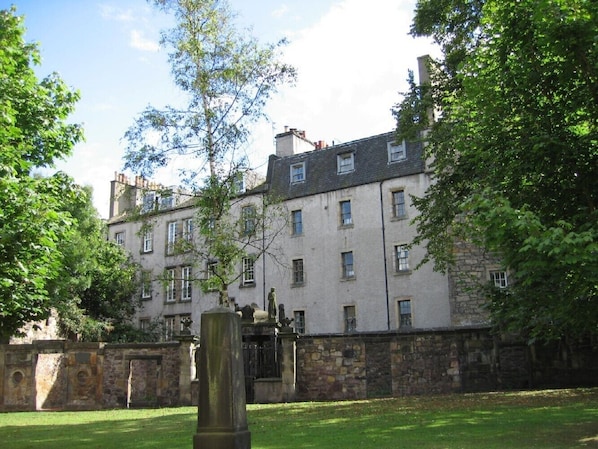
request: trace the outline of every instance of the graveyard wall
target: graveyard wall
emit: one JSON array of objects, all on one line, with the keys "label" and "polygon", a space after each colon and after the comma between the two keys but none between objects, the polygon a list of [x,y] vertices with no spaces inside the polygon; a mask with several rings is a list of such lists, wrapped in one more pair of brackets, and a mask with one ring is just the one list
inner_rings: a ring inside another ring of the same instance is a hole
[{"label": "graveyard wall", "polygon": [[40,340],[30,344],[12,345],[0,345],[0,411],[23,410],[86,410],[108,408],[188,405],[190,401],[181,400],[179,392],[179,375],[183,367],[189,368],[189,362],[181,364],[179,342],[147,344],[76,343],[59,340]]},{"label": "graveyard wall", "polygon": [[[413,395],[554,387],[598,386],[598,341],[556,342],[550,345],[528,346],[520,341],[493,336],[487,327],[457,329],[340,335],[322,335],[300,336],[296,342],[296,391],[282,400],[340,400]],[[78,343],[51,340],[17,345],[0,345],[0,411],[55,410],[77,410],[134,407],[159,407],[197,404],[198,392],[192,362],[194,358],[194,342],[184,342],[131,344]]]},{"label": "graveyard wall", "polygon": [[302,336],[297,342],[297,400],[305,401],[320,400],[362,399],[380,397],[536,388],[582,386],[598,386],[598,341],[560,342],[549,345],[529,346],[521,341],[495,337],[486,326],[457,329],[383,333],[356,334],[351,336],[331,335]]}]

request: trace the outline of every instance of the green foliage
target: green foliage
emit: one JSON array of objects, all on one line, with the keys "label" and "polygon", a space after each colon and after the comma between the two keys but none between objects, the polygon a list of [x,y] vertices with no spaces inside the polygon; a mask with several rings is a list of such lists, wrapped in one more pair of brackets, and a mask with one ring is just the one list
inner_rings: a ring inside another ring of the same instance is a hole
[{"label": "green foliage", "polygon": [[80,334],[85,338],[98,338],[118,326],[123,327],[134,310],[132,295],[135,290],[136,267],[122,250],[106,240],[104,225],[92,205],[90,189],[77,186],[62,172],[46,178],[32,175],[33,169],[52,166],[55,160],[70,155],[74,144],[82,140],[83,136],[80,126],[65,122],[79,96],[78,92],[70,90],[55,73],[38,82],[32,66],[39,63],[40,58],[36,44],[25,44],[23,20],[13,10],[0,12],[0,342],[7,342],[25,323],[46,319],[53,308],[58,311],[62,327],[66,333]]},{"label": "green foliage", "polygon": [[[432,97],[443,113],[427,135],[427,154],[434,162],[435,183],[425,197],[413,200],[421,215],[415,220],[419,234],[414,243],[425,244],[438,269],[445,270],[453,261],[452,243],[456,238],[472,241],[499,255],[517,278],[508,291],[493,296],[492,307],[495,323],[499,326],[521,331],[531,339],[551,339],[597,333],[598,313],[598,242],[598,84],[597,5],[591,1],[494,1],[472,2],[431,0],[419,2],[412,32],[432,36],[444,47],[443,60],[435,62],[432,74]],[[410,101],[397,107],[397,116],[412,109]],[[409,132],[403,121],[399,133]]]},{"label": "green foliage", "polygon": [[[264,106],[281,84],[295,80],[295,69],[278,61],[279,52],[284,40],[274,45],[261,46],[247,30],[238,30],[234,23],[234,16],[225,0],[154,0],[154,5],[165,12],[174,14],[176,27],[162,34],[162,44],[171,50],[170,61],[174,82],[186,96],[186,107],[147,108],[124,135],[128,143],[125,167],[145,176],[151,176],[155,170],[183,158],[185,168],[181,169],[181,184],[196,194],[201,238],[196,247],[183,249],[193,253],[198,261],[212,263],[208,278],[199,279],[204,290],[219,290],[222,302],[227,301],[227,286],[240,276],[234,265],[251,250],[251,254],[260,255],[266,250],[255,233],[239,234],[239,224],[230,214],[239,193],[235,182],[249,167],[244,155],[251,125],[264,117]],[[256,205],[255,230],[259,229],[259,217],[264,217],[264,211]]]},{"label": "green foliage", "polygon": [[61,209],[62,195],[68,187],[65,177],[60,174],[47,178],[32,177],[30,173],[34,168],[51,166],[54,160],[69,155],[74,144],[83,138],[80,126],[65,123],[65,119],[72,111],[79,94],[68,89],[55,73],[39,82],[31,65],[38,64],[40,59],[36,44],[25,44],[23,37],[25,31],[22,20],[13,10],[0,10],[0,302],[0,341],[6,341],[25,323],[46,318],[59,301],[50,288],[52,282],[59,280],[63,258],[59,244],[70,239],[72,218]]},{"label": "green foliage", "polygon": [[92,193],[90,188],[73,186],[73,190],[77,193],[62,205],[74,220],[72,238],[67,242],[63,242],[61,250],[64,255],[63,274],[62,279],[67,280],[62,282],[58,289],[60,296],[71,298],[76,302],[74,307],[71,303],[68,308],[60,311],[62,329],[65,333],[78,335],[80,339],[91,341],[106,340],[110,341],[126,339],[125,335],[131,326],[128,322],[135,312],[139,302],[138,287],[138,267],[125,250],[107,239],[105,225],[98,215],[92,203]]},{"label": "green foliage", "polygon": [[[249,134],[249,126],[264,117],[263,106],[280,84],[293,80],[295,76],[294,68],[277,61],[279,47],[285,42],[263,47],[245,30],[236,30],[234,16],[225,0],[154,0],[155,6],[167,13],[173,13],[177,22],[176,27],[163,33],[161,43],[171,50],[170,61],[174,82],[186,95],[187,106],[180,108],[169,106],[163,109],[148,106],[125,135],[128,145],[126,156],[126,167],[145,176],[151,176],[156,168],[165,166],[178,157],[184,157],[190,166],[182,171],[183,179],[197,187],[206,176],[205,163],[209,166],[209,176],[226,178],[234,172]],[[159,135],[158,139],[150,138],[155,132]],[[230,171],[224,168],[231,164]]]}]

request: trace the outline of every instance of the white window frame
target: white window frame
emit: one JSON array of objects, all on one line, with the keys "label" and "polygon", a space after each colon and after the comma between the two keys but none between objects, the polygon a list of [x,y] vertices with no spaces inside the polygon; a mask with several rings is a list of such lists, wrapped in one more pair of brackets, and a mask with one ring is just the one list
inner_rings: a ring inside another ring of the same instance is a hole
[{"label": "white window frame", "polygon": [[354,256],[352,251],[344,252],[342,252],[341,255],[342,279],[350,279],[355,277],[354,262]]},{"label": "white window frame", "polygon": [[[303,233],[303,229],[302,210],[298,209],[300,210],[295,210],[291,212],[292,230],[292,235],[302,235]],[[299,220],[296,219],[298,216]]]},{"label": "white window frame", "polygon": [[489,272],[490,279],[494,286],[498,288],[503,289],[508,287],[508,275],[506,271],[504,271],[494,270]]},{"label": "white window frame", "polygon": [[[398,324],[399,328],[413,328],[413,313],[412,302],[410,298],[402,298],[397,301]],[[407,311],[407,305],[408,307],[408,313],[403,313]]]},{"label": "white window frame", "polygon": [[188,218],[183,220],[183,228],[182,232],[183,232],[182,236],[185,241],[190,242],[193,240],[193,233],[194,229],[193,222],[193,218]]},{"label": "white window frame", "polygon": [[120,231],[115,233],[115,237],[114,239],[116,244],[120,246],[124,246],[125,244],[125,231]]},{"label": "white window frame", "polygon": [[393,218],[405,218],[407,215],[406,203],[405,198],[405,193],[404,189],[399,189],[392,191],[392,196]]},{"label": "white window frame", "polygon": [[173,195],[169,194],[170,195],[165,195],[160,197],[159,202],[159,208],[160,210],[164,210],[173,208],[175,203],[175,199]]},{"label": "white window frame", "polygon": [[407,159],[406,151],[406,143],[404,139],[399,145],[396,145],[395,142],[387,142],[388,154],[388,163],[394,163],[403,161]]},{"label": "white window frame", "polygon": [[235,180],[235,184],[237,191],[237,193],[245,193],[246,191],[245,174],[240,172],[236,174]]},{"label": "white window frame", "polygon": [[290,164],[290,176],[291,184],[295,184],[299,183],[304,182],[306,178],[305,169],[305,162],[298,162],[300,163]]},{"label": "white window frame", "polygon": [[150,326],[151,320],[150,318],[140,318],[139,321],[139,329],[142,331],[148,331]]},{"label": "white window frame", "polygon": [[253,235],[256,231],[256,210],[255,206],[251,205],[247,205],[242,207],[242,217],[243,235]]},{"label": "white window frame", "polygon": [[410,270],[409,265],[409,250],[406,244],[400,244],[395,246],[395,253],[396,267],[396,271],[400,273],[404,272],[408,272]]},{"label": "white window frame", "polygon": [[178,223],[176,221],[172,221],[167,223],[167,254],[173,254],[175,250],[175,247],[177,239],[177,228]]},{"label": "white window frame", "polygon": [[292,259],[292,275],[293,285],[303,285],[305,282],[305,276],[304,261],[302,258]]},{"label": "white window frame", "polygon": [[[340,225],[343,226],[350,226],[353,224],[352,215],[352,209],[351,200],[344,200],[339,202],[340,216]],[[344,208],[345,205],[348,205],[348,211],[345,211]]]},{"label": "white window frame", "polygon": [[344,331],[346,333],[352,333],[357,330],[356,309],[356,305],[348,305],[343,307],[343,311]]},{"label": "white window frame", "polygon": [[182,266],[181,269],[181,301],[190,301],[192,298],[192,266]]},{"label": "white window frame", "polygon": [[305,334],[305,311],[303,310],[298,310],[294,311],[294,324],[295,332],[298,334]]},{"label": "white window frame", "polygon": [[340,153],[342,154],[337,155],[337,174],[344,174],[349,173],[354,171],[354,153],[352,152]]},{"label": "white window frame", "polygon": [[153,211],[155,207],[155,203],[156,195],[154,191],[149,191],[144,194],[142,200],[142,213],[147,213]]},{"label": "white window frame", "polygon": [[143,245],[142,252],[144,253],[148,253],[153,251],[153,233],[151,230],[147,230],[143,235]]},{"label": "white window frame", "polygon": [[141,298],[144,299],[150,299],[152,296],[152,287],[151,272],[149,271],[142,271],[141,274]]},{"label": "white window frame", "polygon": [[166,270],[166,276],[165,301],[169,303],[176,302],[176,268],[170,268]]},{"label": "white window frame", "polygon": [[165,315],[163,324],[164,328],[164,337],[166,341],[169,341],[173,339],[175,331],[176,316],[172,315],[170,316],[166,316]]},{"label": "white window frame", "polygon": [[251,285],[255,285],[255,258],[251,256],[242,258],[242,285],[244,286]]}]

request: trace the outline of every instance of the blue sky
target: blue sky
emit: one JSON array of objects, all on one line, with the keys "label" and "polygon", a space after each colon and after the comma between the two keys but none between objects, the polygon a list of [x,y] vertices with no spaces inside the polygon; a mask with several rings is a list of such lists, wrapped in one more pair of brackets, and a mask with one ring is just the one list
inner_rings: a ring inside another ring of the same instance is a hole
[{"label": "blue sky", "polygon": [[[254,35],[264,42],[274,42],[286,36],[290,42],[284,49],[283,59],[297,68],[299,78],[295,86],[282,89],[266,108],[272,123],[263,123],[255,127],[249,150],[252,165],[265,172],[268,155],[274,152],[273,136],[288,126],[305,130],[308,139],[340,143],[388,131],[394,126],[390,109],[406,86],[407,70],[417,68],[417,56],[436,51],[428,41],[412,38],[408,33],[416,0],[228,0],[237,13],[240,26],[253,28]],[[110,182],[123,166],[124,143],[122,137],[137,115],[149,104],[159,107],[177,102],[178,93],[170,78],[166,51],[158,46],[160,31],[172,25],[172,20],[143,0],[0,0],[1,10],[16,5],[18,15],[25,15],[26,40],[40,42],[43,65],[36,70],[40,78],[56,70],[70,87],[80,90],[82,97],[70,121],[84,124],[86,141],[77,145],[71,157],[57,164],[57,168],[65,171],[81,184],[91,185],[94,189],[94,204],[102,216],[107,218]],[[168,185],[176,183],[176,170],[167,169],[160,172],[155,180]]]}]

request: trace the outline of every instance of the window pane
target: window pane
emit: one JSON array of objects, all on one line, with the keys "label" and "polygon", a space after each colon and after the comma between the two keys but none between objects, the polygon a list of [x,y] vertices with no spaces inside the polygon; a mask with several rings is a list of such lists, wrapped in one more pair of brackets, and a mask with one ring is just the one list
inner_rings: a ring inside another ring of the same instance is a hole
[{"label": "window pane", "polygon": [[397,265],[396,267],[397,271],[409,271],[409,253],[408,249],[406,245],[399,245],[395,247]]},{"label": "window pane", "polygon": [[404,140],[400,145],[396,145],[391,141],[388,145],[388,155],[390,163],[395,162],[406,159],[406,154],[405,143]]},{"label": "window pane", "polygon": [[187,266],[182,268],[182,280],[181,285],[182,289],[181,298],[183,300],[191,300],[192,295],[191,267]]},{"label": "window pane", "polygon": [[301,210],[297,210],[292,212],[292,231],[293,235],[298,235],[302,234],[302,212]]},{"label": "window pane", "polygon": [[250,257],[246,257],[248,258],[243,258],[243,274],[242,281],[243,279],[243,284],[253,284],[255,279],[254,276],[254,259]]},{"label": "window pane", "polygon": [[501,288],[506,288],[508,285],[507,273],[503,271],[493,271],[495,272],[490,272],[490,274],[491,280],[496,287]]},{"label": "window pane", "polygon": [[394,217],[403,217],[406,215],[405,208],[405,204],[404,191],[399,191],[393,192],[393,213]]},{"label": "window pane", "polygon": [[304,281],[304,273],[303,260],[301,259],[297,259],[292,261],[293,269],[293,283],[296,284],[302,284]]},{"label": "window pane", "polygon": [[255,231],[256,223],[255,208],[252,206],[246,206],[242,208],[243,230],[244,234],[247,235],[253,234]]},{"label": "window pane", "polygon": [[166,301],[169,302],[175,301],[176,297],[176,276],[175,269],[168,269],[166,275],[167,273],[166,282]]},{"label": "window pane", "polygon": [[353,255],[352,252],[345,252],[347,253],[342,253],[342,267],[343,277],[346,278],[354,277]]},{"label": "window pane", "polygon": [[348,225],[352,224],[351,203],[348,199],[347,201],[341,201],[340,203],[341,221],[341,225]]},{"label": "window pane", "polygon": [[337,163],[337,169],[338,173],[346,173],[354,170],[354,162],[353,153],[348,153],[344,154],[338,156]]},{"label": "window pane", "polygon": [[349,333],[355,331],[357,327],[356,323],[356,319],[355,306],[344,306],[344,310],[345,332]]},{"label": "window pane", "polygon": [[291,167],[291,183],[295,183],[304,181],[305,178],[304,173],[304,164],[302,163],[300,164],[296,164],[292,166]]},{"label": "window pane", "polygon": [[295,311],[294,314],[294,321],[295,331],[299,334],[304,334],[305,332],[305,312],[303,311]]},{"label": "window pane", "polygon": [[398,302],[399,308],[399,327],[412,327],[411,300],[402,300]]},{"label": "window pane", "polygon": [[173,253],[175,249],[176,239],[177,223],[175,222],[168,223],[167,247],[167,251],[168,255]]}]

